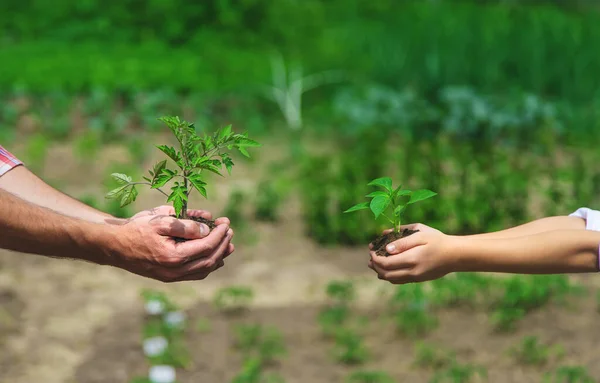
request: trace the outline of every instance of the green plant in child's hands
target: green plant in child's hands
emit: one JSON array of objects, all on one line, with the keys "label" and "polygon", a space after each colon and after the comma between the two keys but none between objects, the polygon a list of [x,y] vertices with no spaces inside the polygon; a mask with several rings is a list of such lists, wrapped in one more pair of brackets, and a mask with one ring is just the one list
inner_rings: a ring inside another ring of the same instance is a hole
[{"label": "green plant in child's hands", "polygon": [[[109,192],[106,197],[120,200],[122,207],[132,203],[139,196],[136,186],[141,184],[146,185],[163,193],[169,202],[173,204],[176,217],[184,219],[188,218],[187,211],[188,198],[194,188],[207,199],[205,170],[221,175],[220,171],[224,165],[229,174],[234,164],[230,155],[226,150],[237,149],[243,156],[250,157],[247,148],[261,146],[257,142],[248,138],[246,134],[239,134],[232,132],[231,126],[227,126],[210,135],[197,136],[195,125],[182,120],[177,117],[161,117],[160,121],[164,122],[174,135],[179,145],[179,149],[166,145],[157,145],[159,149],[177,165],[178,169],[172,170],[167,167],[167,160],[160,161],[149,171],[150,177],[143,177],[146,182],[134,182],[131,177],[120,173],[113,173],[112,176],[121,186]],[[161,188],[176,178],[170,193],[164,192]]]},{"label": "green plant in child's hands", "polygon": [[[372,186],[376,186],[382,189],[370,193],[366,197],[371,198],[371,201],[360,203],[352,207],[344,212],[347,213],[366,209],[370,209],[376,219],[383,217],[389,221],[393,226],[393,230],[373,241],[373,249],[379,256],[388,256],[385,246],[390,243],[405,236],[412,235],[415,231],[405,230],[401,232],[402,216],[408,206],[421,201],[428,199],[437,195],[435,192],[425,189],[413,191],[402,189],[402,184],[394,189],[392,185],[392,181],[390,177],[376,178],[367,185]],[[391,210],[391,215],[386,214],[387,210]]]},{"label": "green plant in child's hands", "polygon": [[[409,205],[422,201],[437,195],[437,193],[426,189],[413,191],[402,189],[402,185],[393,190],[391,177],[383,177],[372,181],[367,185],[372,186],[378,186],[384,190],[375,191],[365,196],[373,199],[369,202],[365,202],[355,205],[344,212],[346,213],[366,209],[370,209],[377,220],[381,216],[385,217],[393,226],[395,231],[400,232],[401,220],[402,215]],[[391,207],[393,211],[391,217],[385,214],[386,210]]]}]

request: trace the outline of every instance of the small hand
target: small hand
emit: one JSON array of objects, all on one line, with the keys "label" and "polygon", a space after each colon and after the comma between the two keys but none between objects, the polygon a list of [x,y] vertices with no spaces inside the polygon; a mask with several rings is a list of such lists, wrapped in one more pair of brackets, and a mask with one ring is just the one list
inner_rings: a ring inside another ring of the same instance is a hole
[{"label": "small hand", "polygon": [[451,272],[454,260],[450,253],[451,243],[451,237],[444,234],[438,230],[422,224],[414,224],[400,227],[404,229],[419,230],[416,233],[388,244],[386,250],[391,255],[387,257],[377,256],[370,245],[370,256],[369,267],[375,271],[380,279],[386,280],[394,284],[401,284],[426,281],[440,278]]},{"label": "small hand", "polygon": [[[206,225],[190,220],[179,220],[170,216],[173,211],[166,207],[161,207],[152,210],[139,213],[118,226],[115,241],[111,246],[113,250],[111,264],[129,271],[133,273],[166,282],[170,282],[205,279],[210,273],[225,265],[223,259],[234,251],[234,246],[230,242],[234,232],[229,227],[229,220],[225,218],[220,220],[218,226],[209,233]],[[199,211],[189,213],[210,219],[210,213]],[[176,243],[173,237],[184,238],[188,241]]]}]

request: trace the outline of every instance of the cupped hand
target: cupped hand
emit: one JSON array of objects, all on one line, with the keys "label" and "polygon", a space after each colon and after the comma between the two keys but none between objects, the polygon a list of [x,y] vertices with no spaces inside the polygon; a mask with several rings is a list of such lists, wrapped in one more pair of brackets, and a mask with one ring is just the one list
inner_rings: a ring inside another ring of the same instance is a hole
[{"label": "cupped hand", "polygon": [[[230,243],[234,233],[229,227],[229,221],[226,217],[219,219],[216,227],[210,233],[207,226],[192,220],[180,220],[170,216],[174,211],[170,207],[164,206],[139,213],[116,227],[116,234],[114,242],[111,246],[112,265],[129,271],[133,273],[166,282],[172,282],[204,279],[211,273],[224,265],[224,259],[234,251],[234,246]],[[210,213],[199,210],[189,211],[189,216],[201,216],[211,220]],[[174,237],[187,239],[183,242],[176,242]]]},{"label": "cupped hand", "polygon": [[418,230],[418,232],[390,243],[385,249],[390,255],[386,257],[376,255],[371,246],[369,267],[375,271],[380,279],[388,281],[394,284],[401,284],[427,281],[440,278],[453,271],[455,261],[453,253],[453,238],[443,233],[438,230],[422,224],[413,224],[400,227],[404,229]]}]

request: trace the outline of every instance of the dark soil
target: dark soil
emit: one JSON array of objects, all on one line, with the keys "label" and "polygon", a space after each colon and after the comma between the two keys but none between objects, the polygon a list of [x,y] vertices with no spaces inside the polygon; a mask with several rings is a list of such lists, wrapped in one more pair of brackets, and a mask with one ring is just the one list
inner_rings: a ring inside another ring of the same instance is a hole
[{"label": "dark soil", "polygon": [[390,255],[386,250],[386,246],[390,243],[418,232],[418,230],[413,230],[405,229],[400,232],[393,231],[389,233],[382,235],[377,238],[372,242],[373,248],[378,256],[384,256],[386,257]]},{"label": "dark soil", "polygon": [[[209,220],[205,218],[201,217],[189,217],[185,218],[188,219],[201,223],[206,224],[209,228],[210,232],[211,231],[217,226],[214,220]],[[181,238],[174,238],[177,243],[186,241],[185,239]],[[171,216],[176,218],[176,216],[175,215],[171,215]]]}]

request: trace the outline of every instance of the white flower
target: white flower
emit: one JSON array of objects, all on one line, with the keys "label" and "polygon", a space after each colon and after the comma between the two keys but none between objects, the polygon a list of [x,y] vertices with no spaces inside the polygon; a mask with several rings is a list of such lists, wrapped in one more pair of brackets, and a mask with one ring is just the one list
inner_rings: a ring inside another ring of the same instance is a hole
[{"label": "white flower", "polygon": [[185,320],[185,315],[183,312],[179,311],[173,311],[175,312],[170,312],[166,314],[164,319],[167,324],[172,327],[177,327],[182,326]]},{"label": "white flower", "polygon": [[146,302],[145,309],[146,307],[146,312],[151,315],[158,315],[163,313],[165,308],[163,302],[156,300],[151,300]]},{"label": "white flower", "polygon": [[143,341],[143,347],[145,355],[150,357],[159,355],[163,353],[166,349],[168,345],[167,339],[161,336],[156,337],[148,338]]},{"label": "white flower", "polygon": [[166,365],[159,365],[155,366],[152,366],[149,371],[149,380],[153,383],[171,383],[175,382],[176,376],[174,367]]}]

